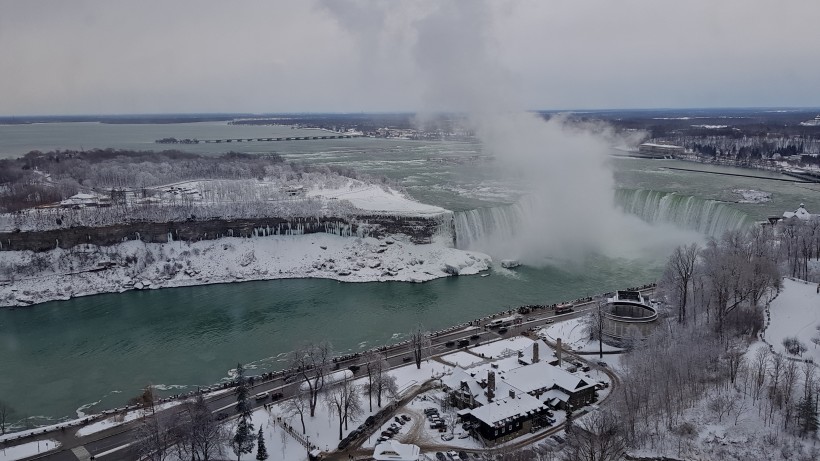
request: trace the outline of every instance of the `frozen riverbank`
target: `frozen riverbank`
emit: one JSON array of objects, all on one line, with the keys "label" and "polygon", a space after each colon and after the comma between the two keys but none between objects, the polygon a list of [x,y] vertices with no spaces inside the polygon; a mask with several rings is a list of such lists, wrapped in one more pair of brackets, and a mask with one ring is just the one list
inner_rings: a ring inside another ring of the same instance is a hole
[{"label": "frozen riverbank", "polygon": [[75,297],[137,289],[153,289],[255,280],[267,280],[287,278],[324,278],[350,282],[393,281],[422,282],[452,275],[473,275],[490,268],[491,258],[485,254],[454,249],[441,244],[413,244],[399,236],[384,239],[343,237],[322,233],[298,236],[277,236],[246,238],[231,238],[194,242],[144,243],[140,241],[130,241],[106,247],[83,245],[68,250],[58,249],[40,253],[24,251],[7,251],[2,253],[2,264],[26,268],[31,274],[18,273],[10,280],[0,281],[0,307],[23,306]]}]

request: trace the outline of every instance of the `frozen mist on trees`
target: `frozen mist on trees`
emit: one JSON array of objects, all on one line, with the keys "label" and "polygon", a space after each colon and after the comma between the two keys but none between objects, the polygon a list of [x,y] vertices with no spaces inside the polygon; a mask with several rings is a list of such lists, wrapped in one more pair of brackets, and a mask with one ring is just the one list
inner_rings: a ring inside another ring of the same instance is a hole
[{"label": "frozen mist on trees", "polygon": [[[480,141],[484,152],[494,157],[498,176],[513,181],[526,192],[517,203],[507,208],[480,209],[455,214],[457,244],[460,248],[484,251],[496,258],[515,258],[529,265],[543,265],[555,262],[578,261],[590,253],[618,257],[651,256],[669,253],[675,245],[698,238],[694,234],[669,227],[661,231],[616,208],[613,203],[615,183],[607,158],[612,145],[624,143],[607,125],[578,125],[559,115],[545,121],[541,116],[527,111],[526,101],[516,91],[515,77],[504,69],[491,36],[495,17],[504,15],[503,8],[489,2],[415,4],[411,9],[399,4],[372,8],[353,2],[327,2],[327,9],[361,43],[381,43],[374,53],[377,57],[386,50],[406,56],[411,69],[425,88],[425,106],[430,113],[449,112],[465,114],[464,122]],[[418,122],[429,123],[428,118],[421,114]]]}]

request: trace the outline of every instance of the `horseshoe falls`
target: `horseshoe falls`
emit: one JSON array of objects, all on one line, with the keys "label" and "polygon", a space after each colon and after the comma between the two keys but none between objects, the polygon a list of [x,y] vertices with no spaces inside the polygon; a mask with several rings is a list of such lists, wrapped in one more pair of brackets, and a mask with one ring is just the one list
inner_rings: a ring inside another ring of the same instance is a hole
[{"label": "horseshoe falls", "polygon": [[717,237],[728,231],[744,228],[754,223],[754,219],[744,212],[732,207],[730,203],[669,192],[639,189],[635,190],[627,189],[618,189],[615,194],[615,204],[626,212],[637,216],[650,223],[666,222],[687,229],[694,230],[706,235]]}]

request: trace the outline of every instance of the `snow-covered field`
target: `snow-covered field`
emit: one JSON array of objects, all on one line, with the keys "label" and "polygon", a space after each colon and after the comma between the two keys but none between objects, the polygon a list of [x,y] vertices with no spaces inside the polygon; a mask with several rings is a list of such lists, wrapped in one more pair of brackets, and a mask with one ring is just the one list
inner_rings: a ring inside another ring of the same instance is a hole
[{"label": "snow-covered field", "polygon": [[438,215],[448,211],[440,207],[425,204],[409,199],[399,192],[386,186],[372,185],[353,180],[337,188],[313,188],[306,193],[307,197],[320,197],[333,200],[346,200],[352,203],[356,208],[370,212],[381,213],[423,215]]},{"label": "snow-covered field", "polygon": [[38,441],[34,441],[3,449],[0,449],[0,461],[12,461],[27,458],[35,455],[52,451],[60,447],[61,444],[58,441],[49,439],[50,440]]},{"label": "snow-covered field", "polygon": [[[484,254],[459,250],[436,244],[416,245],[396,237],[386,239],[342,237],[328,234],[310,234],[299,236],[273,236],[248,239],[232,238],[195,242],[147,243],[132,241],[102,248],[92,246],[74,251],[58,249],[36,255],[37,258],[47,258],[42,264],[47,268],[35,276],[17,278],[0,286],[0,306],[18,306],[108,292],[120,292],[131,289],[149,289],[254,280],[290,278],[326,278],[349,282],[392,281],[422,282],[450,275],[472,275],[489,269],[492,259]],[[30,252],[5,251],[0,256],[5,264],[28,264],[35,255]],[[82,268],[94,268],[102,261],[115,262],[109,269],[79,273]]]},{"label": "snow-covered field", "polygon": [[782,341],[788,337],[795,337],[805,345],[807,349],[802,358],[807,359],[811,358],[816,363],[820,363],[820,349],[811,340],[816,337],[820,343],[820,330],[816,329],[820,326],[820,296],[817,292],[817,284],[787,278],[783,279],[783,287],[778,295],[770,304],[769,311],[771,316],[770,321],[765,331],[765,340],[773,346],[775,352],[786,354]]}]

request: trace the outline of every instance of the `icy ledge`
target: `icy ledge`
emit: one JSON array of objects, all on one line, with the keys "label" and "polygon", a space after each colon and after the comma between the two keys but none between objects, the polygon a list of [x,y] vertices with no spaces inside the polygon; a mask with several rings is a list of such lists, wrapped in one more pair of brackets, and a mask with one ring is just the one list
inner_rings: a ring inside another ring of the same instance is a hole
[{"label": "icy ledge", "polygon": [[[349,282],[393,281],[422,282],[453,275],[472,275],[489,269],[492,259],[485,254],[454,249],[441,244],[414,245],[398,236],[386,239],[341,237],[328,234],[310,234],[299,236],[278,236],[249,238],[232,238],[195,242],[145,243],[138,241],[130,241],[108,247],[84,246],[73,251],[58,249],[36,255],[43,270],[32,276],[17,276],[12,280],[0,280],[0,307],[28,305],[102,293],[121,292],[133,289],[151,289],[253,280],[265,280],[289,278],[323,278]],[[32,265],[32,252],[0,251],[1,262],[19,267]]]}]

